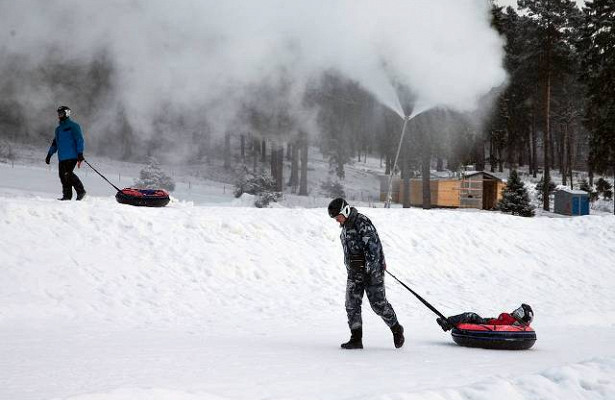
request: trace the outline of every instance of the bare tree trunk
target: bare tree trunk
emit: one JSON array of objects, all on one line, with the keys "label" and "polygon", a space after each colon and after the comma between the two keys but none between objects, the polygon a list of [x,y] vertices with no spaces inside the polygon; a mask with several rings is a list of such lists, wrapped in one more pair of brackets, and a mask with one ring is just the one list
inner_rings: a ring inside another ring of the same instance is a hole
[{"label": "bare tree trunk", "polygon": [[557,148],[556,143],[556,139],[553,128],[550,128],[550,141],[549,145],[550,157],[549,156],[550,162],[550,169],[552,170],[556,168],[557,167],[556,162],[559,160],[556,156],[556,152]]},{"label": "bare tree trunk", "polygon": [[525,139],[523,135],[520,135],[517,144],[517,155],[518,159],[517,164],[520,167],[524,165],[525,145]]},{"label": "bare tree trunk", "polygon": [[405,151],[402,156],[402,170],[401,172],[403,184],[403,189],[402,198],[403,208],[408,208],[411,206],[410,201],[410,181],[409,154]]},{"label": "bare tree trunk", "polygon": [[573,159],[574,161],[573,152],[573,145],[574,139],[573,141],[574,132],[571,130],[568,135],[568,142],[567,146],[568,150],[568,168],[570,183],[570,188],[573,189]]},{"label": "bare tree trunk", "polygon": [[531,174],[533,173],[533,169],[532,148],[532,142],[531,144],[532,137],[532,133],[529,129],[528,134],[528,135],[526,139],[525,151],[527,151],[527,156],[529,173]]},{"label": "bare tree trunk", "polygon": [[423,185],[422,194],[423,199],[422,204],[422,209],[431,209],[431,202],[430,179],[430,160],[431,158],[428,151],[424,151],[422,157],[422,187]]},{"label": "bare tree trunk", "polygon": [[591,186],[593,186],[594,182],[594,174],[593,167],[590,165],[588,172],[588,178],[590,187]]},{"label": "bare tree trunk", "polygon": [[475,145],[476,156],[477,162],[476,161],[477,170],[482,171],[484,171],[485,167],[485,145],[484,141],[482,139],[478,140],[478,144]]},{"label": "bare tree trunk", "polygon": [[308,173],[308,147],[309,143],[308,136],[304,131],[300,135],[300,140],[301,164],[301,173],[300,180],[299,195],[308,196],[308,181],[307,177]]},{"label": "bare tree trunk", "polygon": [[489,151],[490,155],[489,158],[490,166],[490,170],[492,173],[495,172],[496,159],[495,156],[495,149],[493,135],[493,129],[491,129],[490,132],[490,137],[489,144],[490,148]]},{"label": "bare tree trunk", "polygon": [[391,164],[392,164],[390,155],[387,151],[387,153],[385,157],[385,175],[390,175],[391,173]]},{"label": "bare tree trunk", "polygon": [[422,178],[422,199],[423,197],[422,206],[423,209],[430,209],[431,207],[430,175],[431,147],[429,135],[425,132],[421,132],[422,136],[421,137],[422,144],[421,148],[422,160],[421,164]]},{"label": "bare tree trunk", "polygon": [[272,177],[275,181],[276,185],[276,190],[280,192],[283,190],[283,159],[284,147],[280,144],[272,143],[271,147],[270,168]]},{"label": "bare tree trunk", "polygon": [[283,192],[284,182],[284,178],[283,174],[284,170],[284,147],[281,143],[278,148],[277,154],[276,169],[277,174],[276,179],[276,184],[278,192]]},{"label": "bare tree trunk", "polygon": [[545,113],[544,117],[545,127],[543,134],[544,167],[543,188],[543,209],[550,212],[549,184],[551,180],[550,175],[550,163],[549,157],[550,153],[549,149],[550,139],[550,102],[551,98],[550,94],[551,88],[551,69],[550,65],[551,49],[550,39],[548,39],[546,64],[547,63],[545,71],[546,75],[545,86]]},{"label": "bare tree trunk", "polygon": [[270,165],[270,171],[271,177],[275,180],[276,180],[277,174],[277,151],[276,147],[274,143],[271,144],[270,157],[269,163]]},{"label": "bare tree trunk", "polygon": [[258,154],[260,147],[257,145],[261,143],[255,142],[254,141],[254,145],[252,149],[252,156],[253,168],[253,172],[256,173],[257,172],[258,160]]},{"label": "bare tree trunk", "polygon": [[230,132],[226,132],[225,136],[224,149],[224,168],[226,169],[230,169],[231,167],[231,150],[230,139],[231,137]]},{"label": "bare tree trunk", "polygon": [[560,146],[561,150],[560,158],[561,156],[562,161],[560,161],[561,166],[560,168],[562,176],[562,185],[566,186],[567,182],[568,168],[570,167],[569,162],[570,154],[568,132],[568,124],[567,122],[563,124],[564,133],[562,143]]},{"label": "bare tree trunk", "polygon": [[265,138],[264,140],[263,138],[261,141],[261,162],[265,163],[267,160],[267,156],[266,147],[267,147]]},{"label": "bare tree trunk", "polygon": [[291,172],[289,182],[288,184],[291,188],[291,193],[296,193],[299,182],[299,148],[298,143],[296,140],[291,147]]},{"label": "bare tree trunk", "polygon": [[[537,147],[536,123],[537,105],[538,101],[535,100],[533,105],[532,116],[532,124],[531,128],[532,142],[532,174],[535,179],[537,176],[537,166],[538,166]],[[535,98],[539,97],[538,96],[538,85],[535,92]]]},{"label": "bare tree trunk", "polygon": [[240,138],[241,138],[240,146],[241,148],[241,155],[242,163],[246,164],[245,163],[245,145],[246,139],[244,134],[241,134]]}]

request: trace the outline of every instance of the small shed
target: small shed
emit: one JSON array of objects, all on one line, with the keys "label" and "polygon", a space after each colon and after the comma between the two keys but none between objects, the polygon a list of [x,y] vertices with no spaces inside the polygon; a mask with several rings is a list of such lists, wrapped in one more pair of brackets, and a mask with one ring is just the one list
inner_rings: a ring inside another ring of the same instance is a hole
[{"label": "small shed", "polygon": [[459,203],[461,208],[476,208],[489,210],[494,208],[502,197],[502,191],[506,185],[501,179],[494,175],[483,171],[465,173],[460,183]]},{"label": "small shed", "polygon": [[[459,207],[459,180],[453,179],[432,179],[430,182],[431,204],[434,207],[441,207],[445,208],[450,207],[456,208]],[[423,183],[421,179],[410,179],[410,204],[413,206],[422,206],[423,200]]]},{"label": "small shed", "polygon": [[589,215],[589,195],[587,192],[580,190],[562,189],[555,192],[554,212],[563,215]]},{"label": "small shed", "polygon": [[[442,179],[432,176],[430,180],[431,204],[434,207],[466,208],[493,209],[502,196],[501,191],[506,185],[501,179],[491,174],[481,171],[466,173],[461,179]],[[422,179],[410,179],[410,205],[415,206],[421,206],[423,201],[422,189],[423,185]],[[392,184],[392,202],[401,203],[401,194],[404,190],[404,184],[399,177],[394,177]],[[385,201],[388,188],[388,176],[381,176],[381,201]]]}]

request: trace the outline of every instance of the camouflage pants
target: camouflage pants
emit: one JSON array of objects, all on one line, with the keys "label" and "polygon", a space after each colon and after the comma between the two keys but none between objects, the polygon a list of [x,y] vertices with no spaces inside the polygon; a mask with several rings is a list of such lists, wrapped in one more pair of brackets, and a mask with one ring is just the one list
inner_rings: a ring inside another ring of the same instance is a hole
[{"label": "camouflage pants", "polygon": [[361,306],[364,292],[366,293],[372,309],[376,314],[380,316],[389,327],[396,325],[398,321],[395,313],[391,305],[386,298],[384,282],[384,270],[380,269],[366,273],[365,268],[349,269],[348,274],[345,305],[347,313],[350,330],[362,327]]},{"label": "camouflage pants", "polygon": [[455,325],[462,323],[481,324],[486,324],[492,318],[483,318],[477,314],[472,312],[468,312],[453,316],[447,318],[449,322]]}]

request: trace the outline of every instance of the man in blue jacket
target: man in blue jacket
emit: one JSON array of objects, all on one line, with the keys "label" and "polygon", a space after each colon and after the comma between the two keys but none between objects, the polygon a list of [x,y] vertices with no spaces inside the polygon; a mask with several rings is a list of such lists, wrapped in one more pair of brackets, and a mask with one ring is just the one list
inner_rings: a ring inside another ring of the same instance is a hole
[{"label": "man in blue jacket", "polygon": [[81,129],[77,123],[70,119],[71,109],[66,106],[60,106],[57,110],[59,122],[58,126],[55,130],[55,136],[49,149],[45,160],[46,164],[50,164],[51,157],[57,150],[59,163],[59,176],[62,184],[63,196],[59,200],[72,200],[72,188],[74,188],[77,195],[76,199],[81,200],[85,196],[86,192],[80,179],[75,175],[73,171],[76,166],[80,167],[81,163],[84,159],[83,155],[84,149],[84,141]]},{"label": "man in blue jacket", "polygon": [[346,289],[346,300],[345,304],[351,336],[349,341],[340,345],[344,349],[362,349],[362,327],[361,306],[364,293],[366,293],[373,311],[382,318],[392,331],[395,348],[403,347],[404,341],[403,328],[399,323],[393,308],[386,298],[384,282],[384,277],[386,266],[381,242],[376,229],[368,217],[360,213],[340,197],[331,201],[328,207],[329,216],[337,221],[342,229],[340,236],[344,252],[344,259],[348,275]]}]

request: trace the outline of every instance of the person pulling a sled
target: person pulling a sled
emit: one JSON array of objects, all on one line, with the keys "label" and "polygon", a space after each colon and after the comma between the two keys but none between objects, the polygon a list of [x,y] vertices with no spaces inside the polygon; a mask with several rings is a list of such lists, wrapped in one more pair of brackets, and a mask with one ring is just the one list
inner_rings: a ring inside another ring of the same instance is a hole
[{"label": "person pulling a sled", "polygon": [[63,197],[58,200],[72,200],[72,189],[74,188],[76,192],[76,200],[82,200],[86,193],[83,184],[73,171],[76,166],[80,167],[81,163],[84,159],[83,155],[84,149],[84,140],[80,126],[70,118],[71,110],[68,106],[60,106],[57,110],[59,124],[55,131],[55,136],[49,149],[45,160],[46,164],[50,164],[51,157],[57,150],[59,163],[59,175],[62,186]]},{"label": "person pulling a sled", "polygon": [[343,198],[336,198],[329,203],[328,210],[329,216],[337,221],[342,229],[340,237],[344,253],[344,260],[348,275],[347,280],[345,304],[351,336],[349,341],[340,345],[344,349],[362,349],[362,325],[361,308],[364,291],[374,312],[381,317],[390,328],[393,334],[394,345],[397,349],[402,347],[404,343],[403,327],[399,323],[393,308],[386,298],[384,282],[384,275],[386,266],[381,242],[375,227],[369,219],[352,207]]},{"label": "person pulling a sled", "polygon": [[526,304],[522,304],[522,305],[510,313],[502,313],[496,318],[484,318],[473,312],[467,312],[457,315],[446,318],[448,319],[438,318],[435,320],[445,332],[452,329],[456,326],[463,323],[477,324],[502,325],[529,326],[533,320],[534,314],[532,308]]}]

